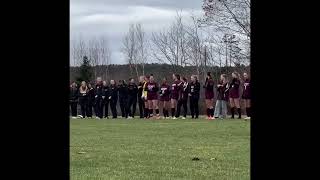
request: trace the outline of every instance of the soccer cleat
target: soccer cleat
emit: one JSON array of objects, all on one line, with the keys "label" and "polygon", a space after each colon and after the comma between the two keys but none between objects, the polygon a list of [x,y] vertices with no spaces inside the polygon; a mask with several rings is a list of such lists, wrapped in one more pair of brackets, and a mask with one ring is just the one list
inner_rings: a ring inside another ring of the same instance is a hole
[{"label": "soccer cleat", "polygon": [[78,115],[78,118],[83,118],[83,116],[82,115]]},{"label": "soccer cleat", "polygon": [[247,117],[243,119],[247,120],[250,120],[252,118],[250,117]]},{"label": "soccer cleat", "polygon": [[132,117],[130,116],[126,119],[132,119]]},{"label": "soccer cleat", "polygon": [[77,119],[77,117],[73,116],[72,115],[72,119]]},{"label": "soccer cleat", "polygon": [[187,119],[184,117],[182,117],[182,119]]},{"label": "soccer cleat", "polygon": [[178,118],[174,117],[171,119],[175,119],[174,120]]}]

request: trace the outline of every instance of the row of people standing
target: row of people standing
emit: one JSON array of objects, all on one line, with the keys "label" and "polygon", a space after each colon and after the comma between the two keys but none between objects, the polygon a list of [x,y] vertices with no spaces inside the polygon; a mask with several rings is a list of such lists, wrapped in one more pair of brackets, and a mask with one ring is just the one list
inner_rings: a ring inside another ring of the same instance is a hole
[{"label": "row of people standing", "polygon": [[[173,82],[170,86],[164,77],[160,86],[155,82],[152,74],[145,76],[140,76],[138,86],[134,81],[134,79],[130,79],[127,85],[124,80],[120,80],[117,86],[114,80],[110,80],[110,85],[98,78],[94,89],[89,83],[87,86],[86,82],[82,82],[78,90],[74,82],[71,86],[71,93],[70,100],[71,102],[72,116],[76,116],[77,99],[81,107],[81,113],[80,117],[92,117],[92,107],[94,107],[95,113],[97,118],[108,118],[108,107],[110,106],[113,118],[117,118],[117,111],[116,107],[118,98],[122,117],[127,118],[133,118],[136,110],[137,100],[139,105],[140,118],[153,118],[155,113],[156,118],[160,118],[159,110],[159,106],[163,108],[163,118],[169,118],[169,110],[171,107],[171,115],[173,119],[179,118],[182,106],[184,110],[182,118],[186,118],[187,112],[187,104],[189,99],[191,118],[198,118],[199,114],[200,84],[195,75],[191,76],[190,82],[184,77],[180,78],[179,74],[173,74]],[[236,108],[241,119],[241,115],[239,89],[241,83],[240,78],[237,72],[232,73],[232,81],[228,82],[226,74],[222,74],[219,82],[216,87],[210,72],[209,71],[204,85],[205,91],[205,101],[207,109],[207,119],[213,119],[218,117],[226,119],[227,111],[227,105],[230,101],[231,114],[233,119]],[[246,72],[244,74],[245,81],[243,85],[244,88],[242,98],[244,99],[248,118],[250,116],[250,81]],[[213,99],[214,101],[214,88],[217,87],[217,100],[214,108]]]}]

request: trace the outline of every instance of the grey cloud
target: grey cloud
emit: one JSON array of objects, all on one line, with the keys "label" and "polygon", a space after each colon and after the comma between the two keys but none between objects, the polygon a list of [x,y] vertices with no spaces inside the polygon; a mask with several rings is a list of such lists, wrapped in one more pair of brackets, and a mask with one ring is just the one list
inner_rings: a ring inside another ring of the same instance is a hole
[{"label": "grey cloud", "polygon": [[81,34],[85,39],[94,36],[99,36],[103,35],[108,37],[110,48],[112,51],[112,63],[125,63],[124,58],[120,51],[123,36],[127,31],[130,23],[141,23],[143,26],[147,34],[160,28],[161,29],[165,27],[172,22],[173,18],[176,14],[176,11],[183,10],[183,14],[187,15],[189,12],[193,11],[199,14],[201,11],[202,0],[127,0],[70,0],[70,29],[71,39],[76,38]]}]

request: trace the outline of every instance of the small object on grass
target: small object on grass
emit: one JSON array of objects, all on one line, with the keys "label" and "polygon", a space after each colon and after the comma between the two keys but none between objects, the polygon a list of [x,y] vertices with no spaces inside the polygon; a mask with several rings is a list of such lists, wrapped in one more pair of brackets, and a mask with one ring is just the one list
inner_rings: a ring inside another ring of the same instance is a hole
[{"label": "small object on grass", "polygon": [[87,152],[78,152],[78,154],[85,154]]},{"label": "small object on grass", "polygon": [[209,160],[216,160],[216,158],[212,158]]},{"label": "small object on grass", "polygon": [[191,161],[197,161],[201,160],[197,157],[195,157],[191,159],[193,160]]}]

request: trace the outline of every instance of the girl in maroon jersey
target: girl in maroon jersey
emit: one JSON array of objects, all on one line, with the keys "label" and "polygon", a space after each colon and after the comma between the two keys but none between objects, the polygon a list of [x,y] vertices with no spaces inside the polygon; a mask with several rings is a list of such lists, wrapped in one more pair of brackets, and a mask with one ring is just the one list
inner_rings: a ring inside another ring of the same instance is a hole
[{"label": "girl in maroon jersey", "polygon": [[247,72],[243,73],[244,80],[243,87],[243,91],[242,98],[244,101],[245,106],[246,110],[247,117],[245,118],[246,120],[251,118],[251,101],[250,103],[251,98],[250,81],[248,74],[246,73]]},{"label": "girl in maroon jersey", "polygon": [[207,109],[207,119],[215,119],[214,116],[213,102],[214,96],[214,83],[213,79],[211,75],[211,72],[208,72],[207,75],[206,81],[204,86],[203,86],[205,89],[205,101]]},{"label": "girl in maroon jersey", "polygon": [[171,114],[173,119],[176,119],[175,114],[175,109],[177,106],[177,101],[179,97],[179,92],[181,88],[182,84],[182,82],[180,80],[180,75],[176,74],[173,74],[172,76],[174,81],[172,85],[171,86]]},{"label": "girl in maroon jersey", "polygon": [[160,107],[163,107],[163,114],[165,119],[169,118],[169,114],[168,110],[170,107],[170,96],[169,98],[170,92],[170,85],[168,85],[167,80],[166,78],[163,78],[162,85],[161,84],[159,95],[160,93]]},{"label": "girl in maroon jersey", "polygon": [[239,74],[237,72],[233,72],[232,74],[232,78],[233,78],[230,84],[229,94],[229,98],[231,110],[232,117],[230,118],[234,118],[235,108],[237,108],[238,113],[239,117],[237,118],[241,119],[241,112],[239,96],[239,89],[240,85]]},{"label": "girl in maroon jersey", "polygon": [[157,93],[159,89],[158,85],[154,80],[153,74],[151,74],[149,80],[146,85],[147,94],[147,98],[149,106],[150,118],[154,117],[153,116],[153,111],[155,108],[156,115],[158,120],[159,116],[158,99],[158,95]]}]

